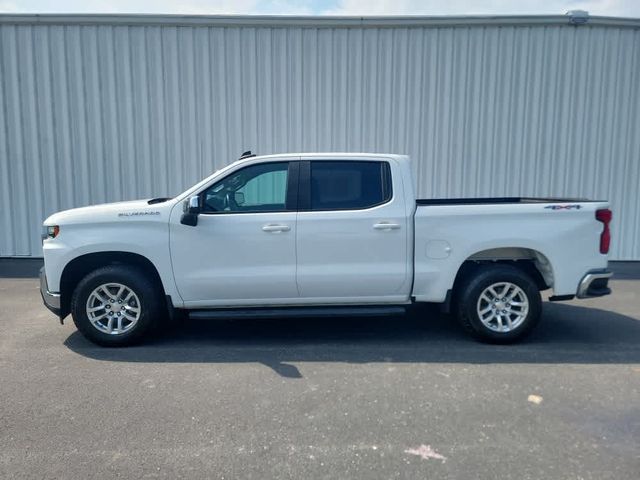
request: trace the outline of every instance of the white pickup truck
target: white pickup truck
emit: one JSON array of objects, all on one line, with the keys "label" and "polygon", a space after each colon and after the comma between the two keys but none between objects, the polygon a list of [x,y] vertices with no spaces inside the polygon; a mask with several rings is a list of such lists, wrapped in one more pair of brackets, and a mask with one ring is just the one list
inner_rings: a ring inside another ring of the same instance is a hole
[{"label": "white pickup truck", "polygon": [[439,303],[455,315],[468,331],[485,342],[507,343],[520,338],[533,328],[541,316],[541,290],[553,289],[552,301],[610,294],[607,255],[609,249],[611,212],[607,202],[567,199],[500,198],[416,200],[409,157],[403,155],[315,153],[256,156],[247,152],[240,160],[220,170],[178,196],[84,207],[54,214],[46,220],[43,244],[45,266],[41,272],[41,291],[45,305],[63,320],[70,312],[78,329],[96,344],[111,346],[127,345],[140,340],[165,318],[186,315],[193,318],[349,315],[385,315],[402,311],[417,302]]}]

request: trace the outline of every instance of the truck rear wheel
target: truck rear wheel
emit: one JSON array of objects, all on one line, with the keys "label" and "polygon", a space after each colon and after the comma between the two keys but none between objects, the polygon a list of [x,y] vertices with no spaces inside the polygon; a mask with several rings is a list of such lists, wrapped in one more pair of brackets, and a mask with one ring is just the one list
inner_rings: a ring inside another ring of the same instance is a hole
[{"label": "truck rear wheel", "polygon": [[517,341],[529,333],[541,319],[541,296],[535,281],[526,273],[512,265],[497,264],[481,267],[467,277],[458,288],[457,297],[457,317],[463,327],[478,339],[492,343],[509,343]]},{"label": "truck rear wheel", "polygon": [[82,279],[74,291],[71,304],[71,311],[74,323],[80,332],[91,341],[99,345],[116,347],[130,345],[139,341],[151,330],[161,311],[162,297],[153,282],[139,269],[122,265],[112,265],[95,270]]}]

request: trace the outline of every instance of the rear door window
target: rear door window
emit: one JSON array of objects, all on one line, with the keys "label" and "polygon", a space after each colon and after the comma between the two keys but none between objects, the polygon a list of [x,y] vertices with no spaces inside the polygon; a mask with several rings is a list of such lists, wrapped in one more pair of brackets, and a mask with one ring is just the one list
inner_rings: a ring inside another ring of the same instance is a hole
[{"label": "rear door window", "polygon": [[388,202],[392,195],[390,168],[388,162],[362,161],[312,161],[310,176],[310,208],[315,211],[328,210],[367,209]]}]

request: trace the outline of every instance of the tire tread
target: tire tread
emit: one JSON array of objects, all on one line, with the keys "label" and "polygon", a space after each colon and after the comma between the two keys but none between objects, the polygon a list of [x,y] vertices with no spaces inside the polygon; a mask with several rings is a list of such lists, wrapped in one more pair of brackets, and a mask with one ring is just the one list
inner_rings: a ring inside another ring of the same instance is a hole
[{"label": "tire tread", "polygon": [[[71,301],[71,311],[73,320],[78,330],[92,342],[102,346],[116,347],[133,345],[140,342],[147,334],[151,332],[156,324],[161,312],[160,306],[162,298],[158,293],[157,287],[153,281],[139,268],[132,266],[118,264],[101,267],[87,274],[78,284],[73,293]],[[135,289],[143,305],[143,313],[136,326],[131,332],[116,336],[110,336],[99,331],[91,325],[85,311],[84,304],[88,295],[97,281],[125,283],[131,288]]]},{"label": "tire tread", "polygon": [[[528,334],[538,323],[541,317],[541,296],[535,281],[530,275],[515,266],[504,264],[497,264],[488,266],[482,266],[475,269],[462,281],[457,289],[456,299],[456,316],[459,323],[465,331],[481,341],[489,343],[505,344],[516,342]],[[526,319],[521,326],[511,332],[505,333],[494,332],[483,326],[479,320],[475,321],[477,300],[476,291],[495,282],[508,281],[519,285],[523,289],[529,300],[530,309]]]}]

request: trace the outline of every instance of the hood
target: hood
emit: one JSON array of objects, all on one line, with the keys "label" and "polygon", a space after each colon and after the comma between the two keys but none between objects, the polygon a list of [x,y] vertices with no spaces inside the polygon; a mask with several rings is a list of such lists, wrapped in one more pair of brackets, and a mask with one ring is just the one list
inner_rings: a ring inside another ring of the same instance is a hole
[{"label": "hood", "polygon": [[64,225],[84,223],[123,221],[133,219],[157,219],[173,205],[173,202],[168,201],[160,203],[149,204],[149,199],[119,202],[96,205],[67,210],[56,213],[47,218],[44,222],[44,226],[55,225]]}]

